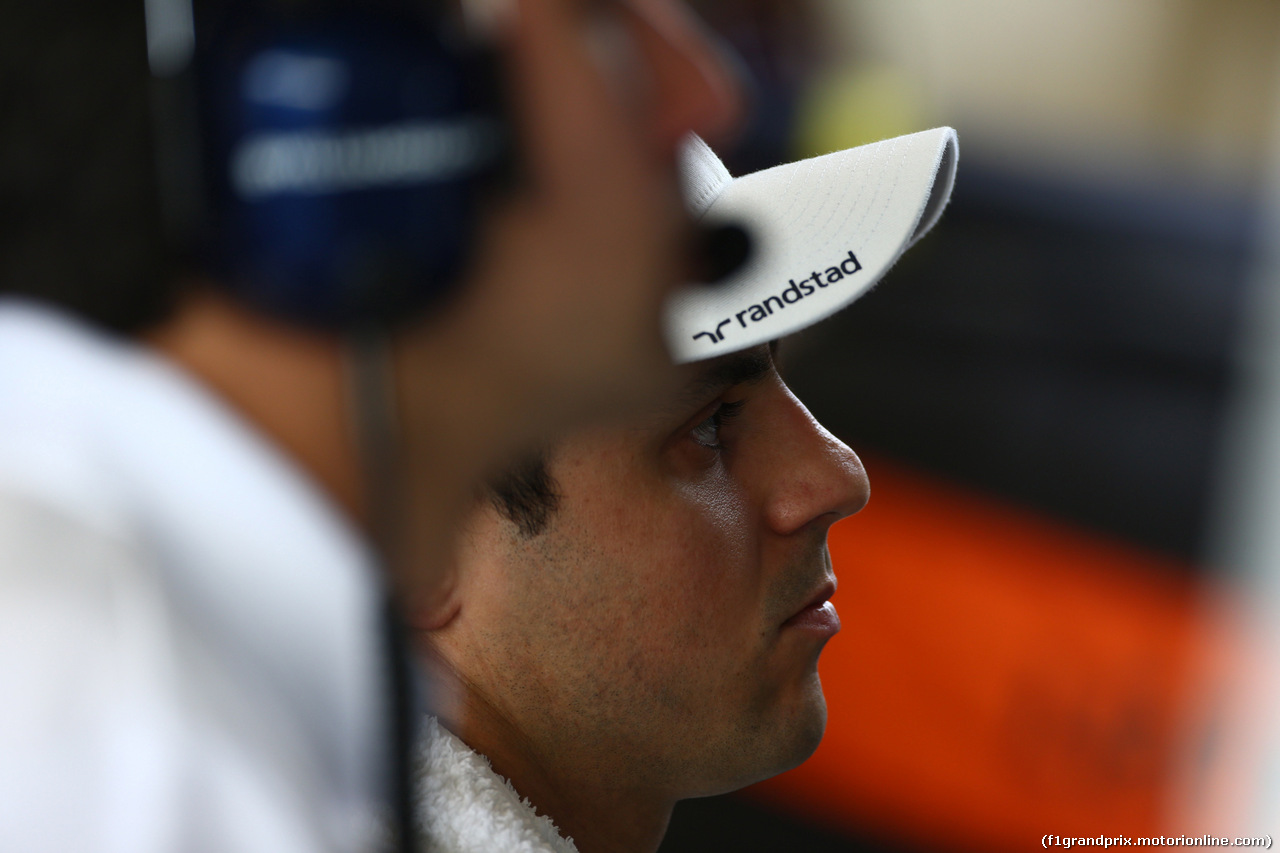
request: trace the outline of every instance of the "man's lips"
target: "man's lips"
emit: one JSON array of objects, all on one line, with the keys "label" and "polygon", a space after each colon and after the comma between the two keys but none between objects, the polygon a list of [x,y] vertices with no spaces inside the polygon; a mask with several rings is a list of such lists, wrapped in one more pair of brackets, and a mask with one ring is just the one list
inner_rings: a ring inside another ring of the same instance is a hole
[{"label": "man's lips", "polygon": [[836,585],[833,580],[829,580],[808,600],[804,606],[783,623],[782,628],[799,628],[829,635],[833,635],[840,630],[840,620],[834,607],[828,599],[835,593]]}]

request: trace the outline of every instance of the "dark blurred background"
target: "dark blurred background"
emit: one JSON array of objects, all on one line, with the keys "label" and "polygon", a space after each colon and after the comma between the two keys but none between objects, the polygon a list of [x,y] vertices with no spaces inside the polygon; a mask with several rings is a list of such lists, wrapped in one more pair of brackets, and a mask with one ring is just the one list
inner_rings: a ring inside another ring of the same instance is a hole
[{"label": "dark blurred background", "polygon": [[[1145,642],[1185,689],[1210,630],[1197,614],[1194,597],[1232,581],[1214,561],[1214,508],[1237,382],[1240,333],[1267,246],[1266,190],[1275,164],[1276,83],[1280,57],[1280,5],[1268,0],[1082,0],[1068,4],[1037,0],[701,0],[694,4],[743,58],[754,84],[756,113],[737,146],[722,153],[734,174],[946,123],[958,129],[962,152],[953,199],[939,226],[854,307],[785,345],[787,381],[821,421],[867,458],[943,492],[1009,514],[1010,538],[1034,527],[1046,554],[1094,548],[1110,556],[1080,567],[1078,617],[1088,620],[1091,596],[1114,603],[1108,584],[1139,583],[1138,604],[1107,616]],[[782,785],[760,794],[688,802],[677,811],[664,851],[997,849],[1013,835],[997,825],[948,828],[927,797],[898,804],[894,818],[867,816],[850,788],[848,813],[796,812]],[[1150,827],[1179,816],[1180,754],[1202,741],[1182,732],[1159,746],[1162,775],[1151,778],[1135,823]],[[1012,558],[993,549],[1012,590],[1035,584],[1040,560]],[[1185,695],[1172,687],[1152,700],[1173,707]],[[940,661],[918,660],[922,680]],[[1122,832],[1122,827],[1097,825],[1092,834]],[[1046,642],[1072,647],[1070,632]],[[919,534],[928,538],[931,519],[920,517]],[[834,776],[821,781],[828,791],[844,783]],[[876,466],[869,462],[876,508]],[[1045,801],[1045,816],[1062,804]]]}]

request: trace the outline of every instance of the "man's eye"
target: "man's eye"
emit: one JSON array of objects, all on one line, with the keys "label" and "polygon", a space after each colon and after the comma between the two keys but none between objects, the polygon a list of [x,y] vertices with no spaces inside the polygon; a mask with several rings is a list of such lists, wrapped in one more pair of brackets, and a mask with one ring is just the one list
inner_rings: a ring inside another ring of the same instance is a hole
[{"label": "man's eye", "polygon": [[719,440],[719,424],[716,417],[716,412],[694,427],[690,434],[696,444],[706,447],[715,449],[720,447]]},{"label": "man's eye", "polygon": [[721,440],[720,431],[725,424],[740,414],[745,404],[745,400],[721,403],[710,415],[691,430],[690,435],[694,442],[701,446],[711,449],[723,450],[724,446]]}]

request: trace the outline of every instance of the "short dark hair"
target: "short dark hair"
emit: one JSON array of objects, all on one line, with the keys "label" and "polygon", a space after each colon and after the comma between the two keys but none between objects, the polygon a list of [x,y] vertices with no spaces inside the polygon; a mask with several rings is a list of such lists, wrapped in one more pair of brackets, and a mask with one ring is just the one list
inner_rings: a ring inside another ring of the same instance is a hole
[{"label": "short dark hair", "polygon": [[523,537],[532,538],[542,533],[559,507],[560,496],[556,489],[556,484],[549,471],[547,452],[537,452],[523,459],[488,484],[488,491],[491,503],[500,514],[514,524]]},{"label": "short dark hair", "polygon": [[152,149],[143,1],[139,0],[46,0],[7,7],[0,35],[0,294],[22,294],[54,302],[107,328],[131,334],[161,320],[172,306],[172,281],[161,227]]}]

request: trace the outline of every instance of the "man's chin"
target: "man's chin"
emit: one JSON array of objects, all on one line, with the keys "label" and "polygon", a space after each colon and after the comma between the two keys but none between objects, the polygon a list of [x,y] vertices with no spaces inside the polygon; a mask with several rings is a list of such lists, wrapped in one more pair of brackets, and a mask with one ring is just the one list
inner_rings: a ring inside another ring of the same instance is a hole
[{"label": "man's chin", "polygon": [[759,777],[752,780],[753,783],[793,769],[812,756],[820,744],[824,734],[827,720],[827,706],[818,675],[815,671],[807,681],[786,719],[779,722],[773,744],[762,744],[761,755],[771,755],[775,760],[766,767],[762,767]]},{"label": "man's chin", "polygon": [[[786,713],[755,727],[756,734],[732,757],[728,757],[726,773],[703,790],[689,796],[709,796],[732,792],[793,769],[811,757],[818,747],[824,734],[827,717],[827,708],[816,673],[810,687],[797,703],[788,708]],[[745,759],[750,765],[741,763]]]},{"label": "man's chin", "polygon": [[807,760],[817,749],[824,735],[827,718],[827,707],[820,683],[815,673],[812,683],[812,691],[801,713],[797,715],[790,730],[789,740],[791,745],[788,755],[773,772],[762,778],[766,778],[792,769]]}]

